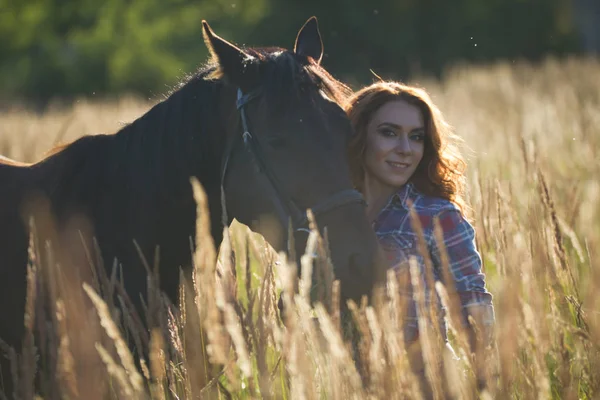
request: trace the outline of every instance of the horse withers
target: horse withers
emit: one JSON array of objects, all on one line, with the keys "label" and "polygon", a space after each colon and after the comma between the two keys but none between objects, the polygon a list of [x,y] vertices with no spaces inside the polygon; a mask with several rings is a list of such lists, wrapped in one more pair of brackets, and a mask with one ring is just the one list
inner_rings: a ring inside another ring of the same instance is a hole
[{"label": "horse withers", "polygon": [[[122,276],[127,294],[140,309],[144,307],[139,297],[146,294],[146,270],[139,253],[150,258],[159,247],[158,273],[161,289],[177,305],[180,269],[192,269],[190,239],[195,233],[196,209],[189,177],[197,177],[207,194],[212,234],[215,243],[221,243],[224,225],[235,219],[264,235],[276,250],[287,251],[288,233],[293,231],[299,255],[306,243],[306,209],[313,209],[319,229],[327,228],[335,277],[340,280],[342,299],[356,299],[371,293],[376,278],[375,267],[378,250],[376,238],[367,220],[361,195],[353,189],[345,155],[346,143],[352,133],[350,124],[339,104],[348,90],[320,65],[324,47],[314,16],[298,32],[293,51],[277,48],[239,48],[218,36],[203,22],[204,39],[212,56],[207,65],[181,83],[170,95],[132,123],[113,134],[85,136],[52,151],[48,157],[33,164],[0,161],[0,337],[17,350],[21,349],[26,305],[30,199],[36,195],[47,200],[44,204],[59,232],[51,241],[57,250],[56,257],[81,257],[81,251],[71,233],[74,227],[94,238],[105,268],[110,271],[115,259],[122,267]],[[2,360],[4,382],[10,375],[7,364]]]}]

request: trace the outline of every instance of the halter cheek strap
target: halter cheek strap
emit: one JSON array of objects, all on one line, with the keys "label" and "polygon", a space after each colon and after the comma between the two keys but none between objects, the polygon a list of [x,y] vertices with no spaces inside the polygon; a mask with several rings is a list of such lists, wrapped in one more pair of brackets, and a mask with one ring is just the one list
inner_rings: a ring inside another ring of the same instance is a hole
[{"label": "halter cheek strap", "polygon": [[[240,113],[243,131],[241,136],[243,143],[260,175],[266,177],[268,189],[272,198],[277,213],[286,230],[290,219],[295,231],[306,231],[308,227],[308,219],[306,213],[301,211],[292,198],[286,195],[276,177],[266,163],[259,143],[250,132],[245,109],[246,105],[262,93],[260,88],[245,94],[238,88],[236,106]],[[313,215],[317,216],[349,204],[366,204],[362,195],[357,190],[347,189],[336,193],[312,207]],[[230,157],[237,142],[236,137],[228,143],[221,171],[221,190],[222,222],[224,226],[228,225],[229,220],[227,215],[224,185]]]}]

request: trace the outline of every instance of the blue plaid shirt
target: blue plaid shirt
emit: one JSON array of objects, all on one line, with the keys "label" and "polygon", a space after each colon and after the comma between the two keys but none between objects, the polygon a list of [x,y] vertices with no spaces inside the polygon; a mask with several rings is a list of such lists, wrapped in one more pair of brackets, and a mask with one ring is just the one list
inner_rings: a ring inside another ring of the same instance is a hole
[{"label": "blue plaid shirt", "polygon": [[[485,289],[485,277],[482,271],[482,261],[475,244],[475,232],[472,226],[464,217],[456,205],[446,200],[421,194],[412,184],[408,183],[392,196],[373,222],[373,226],[390,267],[396,270],[400,285],[400,291],[405,302],[405,340],[412,341],[418,337],[417,310],[409,274],[409,257],[414,256],[418,262],[422,284],[425,289],[427,306],[431,300],[435,289],[428,287],[425,277],[425,261],[418,249],[418,237],[411,224],[409,205],[412,204],[420,221],[424,238],[433,268],[433,276],[436,281],[444,282],[440,252],[434,234],[434,218],[437,218],[442,229],[450,273],[453,278],[456,291],[462,307],[463,322],[466,326],[470,307],[476,306],[484,311],[483,323],[490,327],[494,322],[494,313],[491,294]],[[444,310],[436,293],[434,297],[442,319],[439,321],[442,335],[447,340],[447,329]]]}]

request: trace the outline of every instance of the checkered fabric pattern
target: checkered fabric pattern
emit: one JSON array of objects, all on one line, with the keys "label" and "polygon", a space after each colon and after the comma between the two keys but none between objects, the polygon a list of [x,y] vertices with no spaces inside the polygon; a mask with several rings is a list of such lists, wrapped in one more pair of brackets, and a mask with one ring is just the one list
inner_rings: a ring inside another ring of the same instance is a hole
[{"label": "checkered fabric pattern", "polygon": [[[427,306],[433,299],[438,305],[441,332],[447,340],[445,312],[434,289],[427,284],[426,276],[426,257],[430,259],[434,280],[443,282],[449,290],[453,284],[460,301],[463,318],[463,324],[467,324],[468,315],[477,307],[477,313],[483,315],[483,323],[489,327],[494,324],[494,311],[492,303],[492,296],[485,287],[485,277],[482,271],[482,259],[476,247],[474,228],[464,217],[455,204],[443,199],[424,195],[418,192],[412,183],[408,183],[392,196],[372,224],[389,264],[397,273],[405,309],[405,340],[410,340],[418,336],[418,314],[409,273],[409,260],[412,256],[418,261],[420,280],[425,290],[425,297]],[[448,262],[444,266],[441,248],[435,238],[434,229],[434,219],[438,220],[443,232],[443,242]],[[423,233],[420,240],[417,231],[411,221],[410,206],[414,208]],[[426,245],[426,256],[419,249],[419,240]],[[444,275],[451,277],[453,282],[444,282]],[[443,268],[447,268],[449,275],[444,273]]]}]

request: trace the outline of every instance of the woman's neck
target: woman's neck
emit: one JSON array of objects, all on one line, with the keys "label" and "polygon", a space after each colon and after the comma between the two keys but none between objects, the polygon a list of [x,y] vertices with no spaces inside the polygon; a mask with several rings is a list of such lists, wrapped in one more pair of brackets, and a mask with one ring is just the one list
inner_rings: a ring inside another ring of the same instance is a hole
[{"label": "woman's neck", "polygon": [[367,205],[367,216],[370,221],[374,221],[380,212],[387,203],[392,195],[401,188],[396,188],[386,185],[375,179],[370,179],[367,174],[364,181],[364,194]]}]

